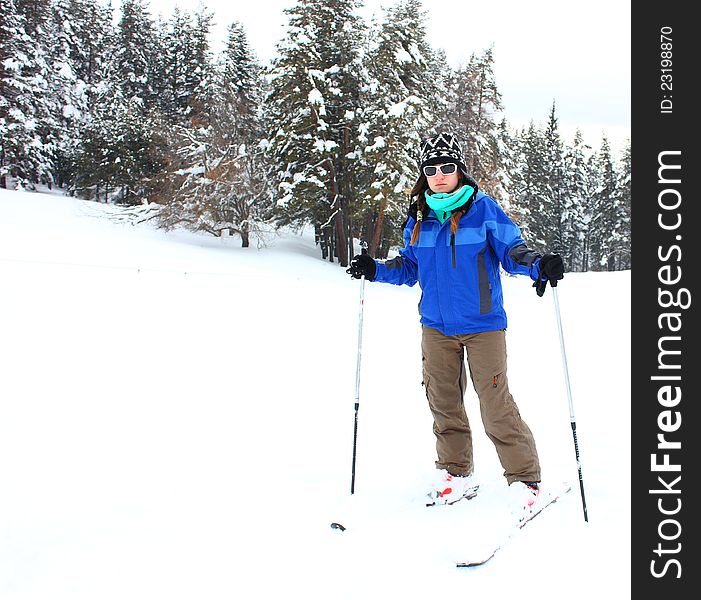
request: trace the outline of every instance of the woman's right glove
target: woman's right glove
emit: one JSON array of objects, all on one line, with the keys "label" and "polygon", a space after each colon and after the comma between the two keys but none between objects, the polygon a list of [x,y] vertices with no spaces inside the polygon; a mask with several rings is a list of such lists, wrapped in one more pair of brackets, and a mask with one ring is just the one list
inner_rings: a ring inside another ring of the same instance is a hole
[{"label": "woman's right glove", "polygon": [[537,281],[533,284],[539,297],[543,296],[548,282],[549,281],[552,287],[557,287],[557,281],[564,278],[564,264],[560,254],[546,253],[540,258],[539,267],[539,276]]},{"label": "woman's right glove", "polygon": [[376,265],[374,260],[366,252],[353,257],[346,272],[350,274],[352,278],[359,279],[364,276],[367,280],[371,281],[374,279],[376,271]]}]

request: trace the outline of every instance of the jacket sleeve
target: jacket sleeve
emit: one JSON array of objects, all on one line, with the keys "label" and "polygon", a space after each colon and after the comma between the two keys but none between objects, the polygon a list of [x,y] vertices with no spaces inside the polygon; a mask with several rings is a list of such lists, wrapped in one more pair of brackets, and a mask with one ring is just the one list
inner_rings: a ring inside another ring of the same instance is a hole
[{"label": "jacket sleeve", "polygon": [[528,275],[533,280],[537,280],[539,272],[538,263],[539,265],[540,254],[528,248],[521,235],[520,229],[511,220],[496,202],[494,202],[494,220],[489,222],[492,227],[488,227],[489,241],[503,267],[508,273]]},{"label": "jacket sleeve", "polygon": [[410,244],[411,235],[415,221],[411,216],[408,220],[403,233],[404,243],[404,247],[399,251],[399,255],[386,261],[376,261],[376,273],[373,281],[395,284],[396,285],[406,285],[411,286],[415,285],[418,279],[418,267],[414,249]]}]

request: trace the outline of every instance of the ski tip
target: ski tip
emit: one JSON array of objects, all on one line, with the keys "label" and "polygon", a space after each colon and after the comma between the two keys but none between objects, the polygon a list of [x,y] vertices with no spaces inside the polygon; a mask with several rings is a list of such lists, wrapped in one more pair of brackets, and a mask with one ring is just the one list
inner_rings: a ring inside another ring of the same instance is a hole
[{"label": "ski tip", "polygon": [[330,525],[332,529],[336,529],[341,531],[345,531],[347,529],[342,524],[335,522],[334,522]]},{"label": "ski tip", "polygon": [[465,568],[478,567],[483,565],[493,558],[496,553],[498,549],[497,549],[485,556],[481,558],[468,561],[460,562],[456,562],[456,567],[461,568]]}]

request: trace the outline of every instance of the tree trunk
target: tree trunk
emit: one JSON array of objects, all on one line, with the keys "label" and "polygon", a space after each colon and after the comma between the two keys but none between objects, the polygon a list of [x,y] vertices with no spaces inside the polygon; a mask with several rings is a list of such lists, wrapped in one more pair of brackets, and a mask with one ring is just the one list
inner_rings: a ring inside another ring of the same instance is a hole
[{"label": "tree trunk", "polygon": [[336,241],[336,245],[338,253],[339,262],[342,267],[348,267],[348,259],[347,244],[343,221],[343,214],[341,210],[336,212],[335,219]]},{"label": "tree trunk", "polygon": [[322,255],[322,259],[326,261],[328,249],[326,230],[322,229],[318,222],[314,224],[315,238],[315,245],[319,246]]},{"label": "tree trunk", "polygon": [[361,234],[361,238],[367,240],[372,240],[374,237],[374,221],[373,214],[371,210],[367,210],[365,214],[365,223],[364,230]]},{"label": "tree trunk", "polygon": [[373,258],[377,257],[377,251],[380,246],[382,236],[383,226],[387,203],[387,197],[386,193],[383,193],[383,197],[380,203],[379,212],[374,224],[374,229],[373,236],[370,243],[369,252]]},{"label": "tree trunk", "polygon": [[341,266],[348,266],[347,247],[347,242],[343,220],[344,212],[344,204],[342,196],[340,195],[335,166],[330,159],[326,159],[325,164],[330,179],[329,184],[329,190],[333,200],[331,207],[335,212],[334,218],[335,224],[335,242],[334,247]]},{"label": "tree trunk", "polygon": [[349,210],[345,220],[346,222],[346,236],[348,247],[348,261],[354,256],[355,252],[354,247],[353,226],[351,214],[351,211]]}]

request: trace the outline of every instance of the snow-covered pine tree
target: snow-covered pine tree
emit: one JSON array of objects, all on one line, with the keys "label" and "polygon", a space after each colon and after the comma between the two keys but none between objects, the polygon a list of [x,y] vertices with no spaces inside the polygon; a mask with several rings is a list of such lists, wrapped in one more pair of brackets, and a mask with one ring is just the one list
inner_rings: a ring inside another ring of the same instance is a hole
[{"label": "snow-covered pine tree", "polygon": [[197,119],[204,110],[200,96],[211,75],[211,55],[208,43],[208,37],[213,15],[203,7],[201,12],[193,16],[190,12],[182,10],[176,5],[165,30],[159,29],[159,35],[163,58],[158,70],[162,73],[162,80],[156,79],[156,86],[162,90],[160,105],[164,113],[175,123],[183,126],[188,120]]},{"label": "snow-covered pine tree", "polygon": [[153,58],[153,73],[152,86],[157,98],[156,107],[160,114],[168,121],[174,121],[177,113],[173,97],[173,86],[168,76],[171,57],[170,52],[171,44],[179,43],[180,37],[173,34],[171,28],[176,13],[181,12],[177,4],[168,20],[161,12],[153,22],[155,54]]},{"label": "snow-covered pine tree", "polygon": [[489,180],[488,187],[485,187],[485,191],[497,199],[502,207],[516,223],[520,223],[522,219],[517,206],[512,203],[510,192],[512,179],[516,166],[515,158],[518,154],[518,145],[507,119],[503,117],[497,126],[494,143],[494,154],[496,169]]},{"label": "snow-covered pine tree", "polygon": [[158,100],[154,83],[158,72],[156,34],[145,0],[122,0],[121,17],[114,37],[116,50],[112,58],[107,76],[95,91],[92,114],[84,128],[77,160],[76,188],[82,193],[122,203],[141,203],[152,194],[155,176],[161,171],[165,159],[161,131],[166,127],[155,110]]},{"label": "snow-covered pine tree", "polygon": [[593,189],[590,198],[592,217],[590,224],[589,249],[590,259],[589,268],[596,271],[603,270],[615,270],[615,249],[616,229],[620,204],[620,198],[618,188],[618,176],[608,140],[604,134],[599,152],[593,158],[594,171],[596,178],[596,185]]},{"label": "snow-covered pine tree", "polygon": [[214,15],[205,7],[204,3],[200,2],[199,10],[195,14],[192,42],[192,53],[188,70],[187,85],[192,91],[190,95],[188,115],[194,127],[203,124],[204,115],[207,111],[207,100],[211,95],[208,90],[213,83],[212,53],[209,46],[209,37]]},{"label": "snow-covered pine tree", "polygon": [[29,132],[23,127],[26,113],[30,111],[29,105],[21,106],[23,82],[20,78],[23,66],[28,60],[27,54],[32,41],[25,31],[26,18],[17,11],[15,0],[0,0],[0,187],[7,188],[9,184],[8,177],[22,176],[21,151],[24,146],[20,138]]},{"label": "snow-covered pine tree", "polygon": [[562,257],[570,271],[585,271],[586,259],[585,253],[586,233],[589,227],[588,222],[590,217],[588,209],[589,196],[590,192],[589,185],[590,178],[588,156],[592,149],[583,140],[581,131],[576,130],[572,145],[566,146],[564,154],[564,177],[563,186],[564,208]]},{"label": "snow-covered pine tree", "polygon": [[148,9],[146,0],[122,0],[121,9],[121,18],[118,25],[117,34],[117,49],[114,66],[116,78],[121,88],[122,95],[126,100],[149,109],[158,103],[158,99],[154,78],[158,71],[157,50],[155,28]]},{"label": "snow-covered pine tree", "polygon": [[494,153],[497,169],[493,176],[493,181],[498,182],[496,188],[490,189],[488,193],[495,198],[514,222],[520,224],[522,219],[518,207],[512,201],[510,192],[513,174],[516,170],[516,159],[519,153],[518,142],[506,118],[502,118],[497,127],[495,134],[495,142]]},{"label": "snow-covered pine tree", "polygon": [[511,186],[511,200],[515,209],[522,217],[519,227],[532,248],[539,251],[546,251],[548,238],[550,233],[540,217],[541,213],[546,210],[546,203],[549,196],[548,171],[545,161],[546,152],[544,134],[531,120],[528,128],[520,132],[517,136],[518,153],[515,160],[517,167],[513,172]]},{"label": "snow-covered pine tree", "polygon": [[242,247],[249,247],[251,233],[260,233],[262,224],[269,218],[272,208],[272,188],[268,178],[269,168],[266,153],[266,130],[263,120],[262,104],[265,92],[264,87],[263,70],[249,44],[243,25],[234,21],[229,27],[226,46],[218,64],[213,89],[215,94],[202,96],[204,103],[210,107],[212,138],[212,145],[220,157],[208,177],[215,179],[221,191],[215,193],[220,221],[240,236]]},{"label": "snow-covered pine tree", "polygon": [[57,97],[58,144],[55,162],[56,166],[55,178],[58,185],[71,187],[75,171],[75,161],[81,133],[89,118],[96,96],[96,89],[106,77],[109,58],[114,49],[112,42],[111,9],[93,0],[54,0],[52,13],[54,25],[52,60],[55,85],[53,90]]},{"label": "snow-covered pine tree", "polygon": [[51,184],[54,170],[54,158],[56,147],[56,102],[51,90],[52,73],[45,43],[50,14],[46,4],[37,0],[2,0],[0,28],[0,186],[7,187],[8,177],[12,178],[14,187],[33,189],[37,183]]},{"label": "snow-covered pine tree", "polygon": [[619,165],[617,186],[618,194],[618,202],[614,235],[612,241],[612,246],[615,270],[630,269],[632,265],[631,252],[631,149],[630,140],[626,140]]},{"label": "snow-covered pine tree", "polygon": [[497,86],[493,68],[494,63],[493,48],[489,47],[479,55],[472,54],[467,65],[456,70],[450,81],[450,102],[446,125],[451,127],[463,144],[468,171],[475,179],[484,191],[498,198],[504,186],[504,180],[496,176],[501,172],[498,161],[500,155],[499,146],[499,125],[497,120],[502,109],[501,96]]},{"label": "snow-covered pine tree", "polygon": [[444,73],[447,68],[444,54],[434,52],[426,40],[425,14],[419,0],[404,0],[386,10],[385,18],[378,30],[370,33],[375,39],[371,40],[370,49],[365,58],[365,69],[368,81],[364,87],[361,134],[363,145],[363,173],[357,185],[363,202],[362,230],[359,223],[355,232],[368,240],[370,255],[385,258],[391,246],[402,242],[402,224],[406,218],[407,202],[407,189],[411,188],[417,176],[419,142],[436,124],[444,110],[445,101],[443,97],[440,75],[432,70],[438,62]]},{"label": "snow-covered pine tree", "polygon": [[120,160],[116,153],[116,145],[113,140],[115,136],[116,110],[117,104],[125,102],[115,85],[109,91],[98,97],[98,102],[92,107],[90,118],[86,123],[81,132],[80,143],[77,148],[74,160],[74,170],[72,184],[77,194],[86,199],[109,202],[116,185],[113,171],[115,163]]},{"label": "snow-covered pine tree", "polygon": [[[547,171],[548,191],[547,195],[543,197],[543,206],[539,215],[540,229],[545,240],[545,247],[552,252],[563,253],[565,246],[565,234],[564,230],[565,212],[565,182],[564,151],[563,144],[560,134],[555,102],[553,102],[544,131],[545,155],[544,165]],[[570,264],[565,263],[566,270]]]},{"label": "snow-covered pine tree", "polygon": [[115,31],[113,25],[113,10],[110,3],[106,4],[100,0],[55,0],[57,17],[64,31],[61,35],[69,49],[68,53],[76,80],[90,104],[106,77],[110,61],[115,51]]},{"label": "snow-covered pine tree", "polygon": [[271,89],[266,101],[266,119],[269,124],[270,157],[275,165],[278,196],[278,223],[301,226],[308,223],[314,226],[323,257],[333,261],[337,255],[340,265],[347,265],[351,243],[350,234],[354,197],[352,174],[358,161],[356,135],[359,103],[360,67],[359,60],[363,26],[357,14],[358,0],[298,0],[295,6],[284,10],[289,17],[286,36],[280,43],[270,71]]},{"label": "snow-covered pine tree", "polygon": [[239,129],[243,131],[249,129],[261,138],[264,132],[260,130],[262,113],[261,109],[265,92],[264,88],[263,69],[256,59],[247,37],[243,25],[239,22],[235,21],[229,25],[226,46],[218,66],[218,76],[216,88],[226,103],[230,103],[231,109],[237,108]]},{"label": "snow-covered pine tree", "polygon": [[[428,45],[428,39],[424,38],[430,55],[426,57],[428,61],[426,68],[426,79],[431,88],[431,95],[425,99],[431,116],[429,128],[435,131],[443,130],[439,127],[451,110],[450,95],[450,84],[454,71],[449,63],[445,50],[441,48],[433,48]],[[426,16],[424,13],[424,24]]]},{"label": "snow-covered pine tree", "polygon": [[46,23],[50,20],[51,12],[51,3],[44,0],[15,0],[15,10],[25,18],[25,32],[35,38],[37,34],[46,33]]},{"label": "snow-covered pine tree", "polygon": [[272,193],[267,177],[263,139],[265,133],[261,118],[262,88],[261,68],[254,57],[241,24],[235,21],[229,27],[226,47],[214,73],[214,79],[200,97],[207,110],[200,116],[207,121],[207,126],[178,128],[180,139],[178,151],[180,161],[170,179],[174,184],[170,198],[164,198],[164,207],[161,213],[161,226],[168,228],[183,225],[191,229],[218,235],[227,230],[240,236],[243,248],[250,246],[250,235],[260,230],[260,226],[270,208]]},{"label": "snow-covered pine tree", "polygon": [[146,113],[138,100],[124,98],[120,85],[108,83],[103,93],[98,97],[89,121],[84,127],[77,153],[75,183],[76,191],[85,197],[126,204],[141,204],[152,195],[156,179],[165,166],[164,145],[161,132],[168,132],[168,125],[160,120],[157,113]]}]

